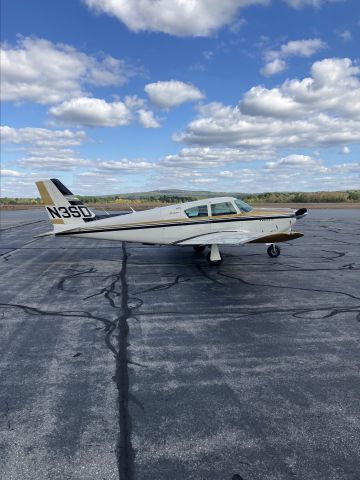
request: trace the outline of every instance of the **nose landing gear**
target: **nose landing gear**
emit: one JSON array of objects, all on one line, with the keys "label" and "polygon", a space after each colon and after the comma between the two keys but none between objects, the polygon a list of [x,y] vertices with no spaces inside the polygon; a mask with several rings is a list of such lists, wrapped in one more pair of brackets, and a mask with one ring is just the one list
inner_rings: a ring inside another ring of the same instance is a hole
[{"label": "nose landing gear", "polygon": [[275,258],[279,256],[280,254],[280,248],[276,245],[273,244],[268,247],[267,252],[270,257]]}]

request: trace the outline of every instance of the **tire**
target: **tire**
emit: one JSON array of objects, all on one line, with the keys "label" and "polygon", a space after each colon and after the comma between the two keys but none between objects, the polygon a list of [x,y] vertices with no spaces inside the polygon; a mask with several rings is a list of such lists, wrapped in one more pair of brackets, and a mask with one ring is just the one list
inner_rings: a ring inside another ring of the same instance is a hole
[{"label": "tire", "polygon": [[268,255],[273,258],[275,258],[279,256],[280,254],[280,248],[276,245],[270,245],[267,250]]},{"label": "tire", "polygon": [[204,245],[194,245],[193,247],[196,252],[203,252],[205,250],[206,246]]},{"label": "tire", "polygon": [[206,256],[208,264],[211,266],[216,266],[221,265],[221,264],[223,261],[223,257],[220,253],[221,259],[219,260],[213,261],[210,259],[211,253],[210,251]]}]

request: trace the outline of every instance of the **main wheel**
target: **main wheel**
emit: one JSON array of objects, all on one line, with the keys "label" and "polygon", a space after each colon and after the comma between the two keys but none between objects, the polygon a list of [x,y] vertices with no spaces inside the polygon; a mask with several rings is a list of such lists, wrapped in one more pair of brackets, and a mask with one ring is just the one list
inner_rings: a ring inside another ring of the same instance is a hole
[{"label": "main wheel", "polygon": [[275,258],[279,256],[280,254],[280,248],[276,245],[270,245],[267,250],[268,255],[273,258]]},{"label": "main wheel", "polygon": [[216,266],[220,265],[223,261],[223,257],[220,253],[220,260],[212,261],[210,257],[211,257],[211,252],[209,252],[206,257],[207,259],[208,264],[211,266]]},{"label": "main wheel", "polygon": [[193,247],[196,252],[203,252],[205,250],[206,246],[204,245],[194,245]]}]

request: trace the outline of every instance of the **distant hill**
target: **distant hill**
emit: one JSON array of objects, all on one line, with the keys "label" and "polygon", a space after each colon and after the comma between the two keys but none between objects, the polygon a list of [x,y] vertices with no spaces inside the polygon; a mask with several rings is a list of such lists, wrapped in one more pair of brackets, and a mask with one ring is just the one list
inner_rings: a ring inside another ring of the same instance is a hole
[{"label": "distant hill", "polygon": [[[158,197],[166,196],[181,197],[191,197],[202,198],[214,196],[221,196],[222,194],[218,192],[214,192],[202,190],[192,190],[170,189],[161,189],[157,190],[143,192],[136,192],[121,194],[116,195],[122,198],[132,198],[137,199],[141,198]],[[224,193],[223,196],[232,196],[232,193]],[[108,195],[112,197],[115,195]]]}]

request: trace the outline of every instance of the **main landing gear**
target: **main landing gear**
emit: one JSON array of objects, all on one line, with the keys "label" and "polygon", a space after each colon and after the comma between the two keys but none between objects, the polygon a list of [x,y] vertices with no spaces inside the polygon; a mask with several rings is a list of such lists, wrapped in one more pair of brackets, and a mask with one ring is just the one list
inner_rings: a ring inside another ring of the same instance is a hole
[{"label": "main landing gear", "polygon": [[207,255],[207,261],[210,266],[216,266],[220,265],[223,261],[223,257],[220,252],[218,247],[216,244],[212,244],[214,245],[211,245],[211,249],[209,253]]},{"label": "main landing gear", "polygon": [[[208,264],[211,266],[215,266],[220,265],[223,261],[223,257],[220,252],[218,246],[216,244],[209,246],[211,249],[206,256]],[[206,249],[206,245],[194,245],[193,247],[196,252],[202,252]]]},{"label": "main landing gear", "polygon": [[279,256],[280,254],[280,248],[276,245],[273,244],[268,247],[267,252],[270,257],[275,258]]},{"label": "main landing gear", "polygon": [[[210,246],[210,252],[207,253],[206,257],[207,261],[210,266],[217,266],[221,265],[223,261],[223,257],[219,250],[218,245],[214,244]],[[276,245],[272,244],[268,247],[267,252],[270,257],[275,258],[280,255],[280,248]],[[193,247],[196,252],[203,252],[207,245],[194,245]]]}]

